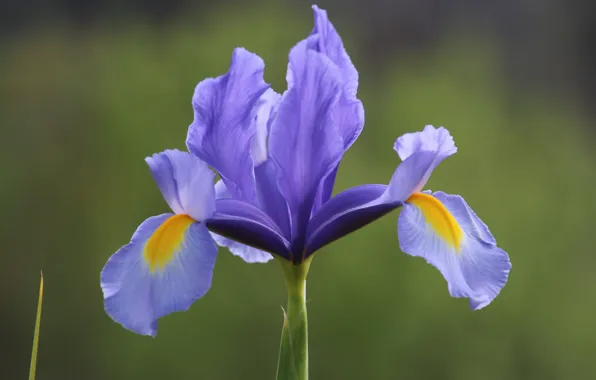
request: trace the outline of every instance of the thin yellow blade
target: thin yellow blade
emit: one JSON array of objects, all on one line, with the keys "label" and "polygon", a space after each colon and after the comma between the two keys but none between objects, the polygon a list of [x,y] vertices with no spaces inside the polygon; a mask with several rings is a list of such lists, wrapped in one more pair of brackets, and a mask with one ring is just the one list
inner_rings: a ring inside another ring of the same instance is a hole
[{"label": "thin yellow blade", "polygon": [[39,296],[37,312],[35,326],[34,336],[30,367],[29,380],[35,380],[36,370],[37,355],[39,339],[40,325],[42,307],[43,289],[43,273],[41,273],[40,284]]}]

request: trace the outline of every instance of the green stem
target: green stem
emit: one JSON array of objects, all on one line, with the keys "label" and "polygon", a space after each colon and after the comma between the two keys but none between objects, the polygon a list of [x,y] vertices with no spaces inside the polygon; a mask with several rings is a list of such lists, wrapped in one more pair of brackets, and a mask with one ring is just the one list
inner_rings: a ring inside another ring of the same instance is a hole
[{"label": "green stem", "polygon": [[277,373],[277,380],[308,380],[308,340],[307,321],[306,298],[306,278],[310,264],[310,258],[304,262],[297,265],[287,261],[280,260],[285,273],[288,296],[288,301],[287,310],[284,311],[284,318]]},{"label": "green stem", "polygon": [[43,273],[41,273],[40,283],[38,304],[35,324],[33,344],[30,365],[29,380],[35,380],[36,372],[37,356],[39,340],[40,326],[42,308],[43,290]]}]

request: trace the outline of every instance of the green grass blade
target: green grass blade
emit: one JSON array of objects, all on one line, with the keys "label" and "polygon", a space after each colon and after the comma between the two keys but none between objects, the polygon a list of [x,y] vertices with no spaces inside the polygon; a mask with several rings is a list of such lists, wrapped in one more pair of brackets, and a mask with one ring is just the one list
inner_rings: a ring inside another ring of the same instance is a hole
[{"label": "green grass blade", "polygon": [[31,358],[29,377],[29,380],[35,380],[36,370],[37,355],[39,339],[40,325],[42,307],[43,289],[43,273],[41,273],[40,284],[39,297],[37,311],[35,326],[34,337]]}]

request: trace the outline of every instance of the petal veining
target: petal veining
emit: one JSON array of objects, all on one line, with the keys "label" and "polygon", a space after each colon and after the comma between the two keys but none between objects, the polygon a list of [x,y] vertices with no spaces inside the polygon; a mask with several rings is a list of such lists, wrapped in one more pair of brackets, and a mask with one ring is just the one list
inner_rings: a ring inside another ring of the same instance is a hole
[{"label": "petal veining", "polygon": [[329,19],[326,11],[319,8],[313,4],[314,27],[310,35],[319,35],[316,47],[318,51],[329,57],[333,63],[337,65],[341,72],[342,78],[345,84],[344,90],[349,97],[355,97],[357,92],[358,82],[358,72],[345,49],[341,38],[335,28]]},{"label": "petal veining", "polygon": [[310,36],[318,37],[313,40],[313,49],[327,56],[338,68],[342,82],[342,92],[337,113],[338,126],[344,142],[344,149],[347,150],[359,136],[364,126],[364,109],[361,101],[356,98],[358,85],[358,72],[352,62],[334,25],[330,22],[326,11],[321,9],[315,5],[313,6],[314,20],[315,24]]},{"label": "petal veining", "polygon": [[258,110],[257,106],[260,98],[269,87],[263,80],[264,63],[260,57],[241,48],[234,50],[228,73],[219,77],[204,80],[197,85],[193,98],[194,120],[188,130],[187,145],[190,151],[214,168],[219,173],[230,192],[235,198],[251,202],[255,201],[252,149],[252,139],[256,132],[255,118]]},{"label": "petal veining", "polygon": [[288,204],[291,216],[292,240],[298,244],[292,250],[300,252],[304,243],[306,228],[312,209],[319,184],[338,164],[343,152],[343,142],[333,115],[338,103],[338,95],[341,83],[335,66],[323,55],[307,48],[307,41],[303,41],[292,49],[289,64],[294,74],[294,84],[283,94],[276,117],[271,127],[271,135],[269,141],[271,155],[278,167],[278,187]]}]

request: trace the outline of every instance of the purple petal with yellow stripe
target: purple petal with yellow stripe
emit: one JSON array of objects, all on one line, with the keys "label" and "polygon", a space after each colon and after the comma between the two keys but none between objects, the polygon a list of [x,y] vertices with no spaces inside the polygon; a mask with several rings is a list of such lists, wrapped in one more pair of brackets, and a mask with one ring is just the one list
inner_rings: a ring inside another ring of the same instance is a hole
[{"label": "purple petal with yellow stripe", "polygon": [[476,310],[485,307],[497,296],[507,280],[511,265],[508,254],[497,246],[494,238],[486,226],[473,212],[461,197],[438,192],[433,194],[415,193],[408,199],[401,212],[398,223],[398,233],[401,250],[413,256],[420,256],[440,271],[448,283],[449,293],[454,297],[468,297],[472,309]]},{"label": "purple petal with yellow stripe", "polygon": [[163,214],[149,218],[142,223],[132,237],[131,242],[112,255],[101,272],[101,286],[104,296],[105,310],[112,319],[126,328],[139,334],[155,336],[157,332],[157,323],[158,319],[171,313],[187,310],[195,300],[202,297],[210,288],[217,251],[217,247],[205,225],[194,220],[186,215]]}]

